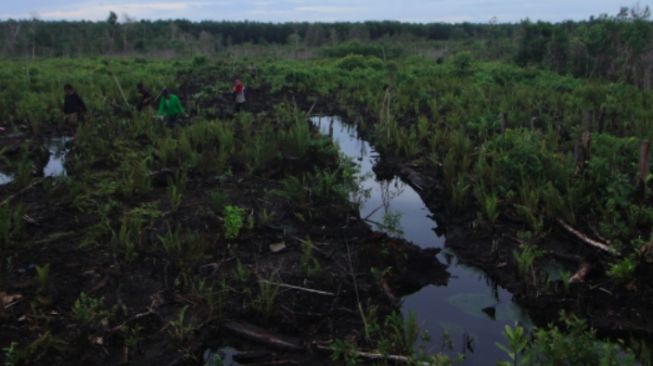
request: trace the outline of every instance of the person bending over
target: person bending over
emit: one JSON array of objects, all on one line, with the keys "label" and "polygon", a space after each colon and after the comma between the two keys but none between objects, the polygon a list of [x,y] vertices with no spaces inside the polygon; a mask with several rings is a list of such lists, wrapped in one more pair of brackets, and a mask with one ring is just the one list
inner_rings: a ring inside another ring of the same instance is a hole
[{"label": "person bending over", "polygon": [[178,122],[179,118],[183,115],[184,109],[179,99],[176,95],[172,93],[166,88],[162,91],[162,95],[161,100],[159,106],[159,116],[163,118],[164,121],[168,127],[175,127]]}]

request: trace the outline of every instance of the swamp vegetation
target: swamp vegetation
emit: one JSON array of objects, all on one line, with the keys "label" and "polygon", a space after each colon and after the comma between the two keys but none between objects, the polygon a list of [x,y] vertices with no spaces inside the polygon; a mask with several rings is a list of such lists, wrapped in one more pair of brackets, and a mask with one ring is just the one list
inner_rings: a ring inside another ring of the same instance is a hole
[{"label": "swamp vegetation", "polygon": [[[0,359],[5,365],[75,364],[256,365],[305,364],[466,364],[450,353],[427,352],[429,340],[419,329],[419,319],[399,314],[400,297],[426,284],[445,286],[450,275],[435,254],[392,235],[374,232],[360,215],[352,196],[363,196],[355,163],[345,158],[330,137],[321,135],[309,119],[313,114],[343,115],[379,153],[376,175],[401,176],[427,203],[451,249],[464,263],[481,269],[494,281],[512,293],[516,302],[528,311],[536,326],[509,325],[499,347],[506,353],[501,365],[594,365],[651,364],[650,338],[653,334],[653,188],[649,164],[650,141],[653,136],[653,93],[629,78],[579,78],[544,67],[523,67],[508,62],[482,60],[473,52],[458,52],[439,62],[420,56],[376,57],[349,45],[351,52],[306,60],[236,59],[226,56],[171,60],[125,57],[0,60],[0,81],[0,327]],[[167,128],[153,118],[154,110],[135,111],[137,82],[156,90],[167,86],[181,98],[188,115],[177,128]],[[61,119],[61,85],[71,82],[86,101],[90,113],[83,125],[71,126]],[[244,112],[234,113],[229,89],[235,74],[247,85],[248,102]],[[65,169],[46,174],[52,152],[48,142],[60,137]],[[397,232],[396,220],[389,216],[382,231]]]}]

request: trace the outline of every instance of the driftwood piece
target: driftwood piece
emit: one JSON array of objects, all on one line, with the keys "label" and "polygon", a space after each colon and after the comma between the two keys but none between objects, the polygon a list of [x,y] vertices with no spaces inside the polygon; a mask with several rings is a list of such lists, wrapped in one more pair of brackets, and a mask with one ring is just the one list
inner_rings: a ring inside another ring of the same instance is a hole
[{"label": "driftwood piece", "polygon": [[613,248],[608,245],[604,243],[599,242],[590,238],[586,235],[579,231],[575,229],[571,226],[561,219],[557,219],[558,223],[567,231],[585,243],[593,247],[615,256],[620,256],[620,253]]},{"label": "driftwood piece", "polygon": [[266,280],[259,280],[259,282],[266,283],[275,286],[290,289],[304,292],[309,293],[325,296],[335,297],[336,295],[335,293],[308,288],[291,285],[287,284],[274,282]]},{"label": "driftwood piece", "polygon": [[250,324],[233,322],[227,322],[224,326],[224,328],[240,336],[256,342],[264,344],[276,349],[294,351],[301,351],[305,349],[305,347],[302,341],[296,338],[280,335],[268,330],[263,329]]}]

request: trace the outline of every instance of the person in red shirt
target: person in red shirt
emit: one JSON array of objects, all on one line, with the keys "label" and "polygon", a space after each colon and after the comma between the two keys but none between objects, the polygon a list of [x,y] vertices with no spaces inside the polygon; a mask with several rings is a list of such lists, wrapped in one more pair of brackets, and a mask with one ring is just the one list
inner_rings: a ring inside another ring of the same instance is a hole
[{"label": "person in red shirt", "polygon": [[245,87],[243,83],[238,79],[236,79],[234,83],[233,90],[234,99],[235,105],[235,109],[236,113],[241,111],[243,106],[246,101],[245,94]]}]

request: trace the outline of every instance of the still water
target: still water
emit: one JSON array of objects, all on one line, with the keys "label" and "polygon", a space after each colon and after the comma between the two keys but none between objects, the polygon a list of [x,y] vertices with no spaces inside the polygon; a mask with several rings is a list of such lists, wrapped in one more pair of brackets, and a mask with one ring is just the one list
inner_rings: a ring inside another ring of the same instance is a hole
[{"label": "still water", "polygon": [[[370,144],[359,137],[355,126],[345,123],[338,117],[313,117],[312,121],[322,134],[330,135],[344,154],[359,166],[362,189],[369,192],[369,196],[353,198],[360,203],[360,214],[380,230],[387,231],[374,223],[384,223],[384,217],[398,217],[398,223],[389,234],[401,237],[423,248],[441,248],[442,252],[437,256],[441,262],[448,265],[448,271],[451,275],[447,286],[428,286],[402,299],[402,312],[406,318],[411,312],[415,314],[422,331],[428,331],[432,340],[423,347],[429,352],[445,352],[451,355],[465,354],[463,365],[494,365],[498,359],[506,359],[505,355],[496,347],[495,342],[505,343],[502,335],[505,325],[513,325],[517,321],[526,325],[530,324],[528,317],[513,301],[510,293],[493,283],[479,270],[459,263],[455,254],[446,248],[446,237],[437,235],[435,231],[438,225],[432,218],[432,214],[414,189],[397,177],[390,180],[377,180],[372,168],[379,156]],[[442,345],[453,345],[452,351]]]},{"label": "still water", "polygon": [[69,142],[72,141],[72,137],[56,137],[50,139],[47,144],[46,147],[49,153],[49,160],[43,169],[43,173],[44,177],[66,176],[67,174],[64,165],[65,159],[69,149]]},{"label": "still water", "polygon": [[[54,137],[49,139],[45,146],[47,149],[49,154],[49,158],[47,163],[44,167],[42,172],[44,177],[49,177],[68,176],[64,166],[65,159],[69,149],[69,145],[72,140],[72,137]],[[11,183],[14,179],[14,175],[0,172],[0,186]]]}]

